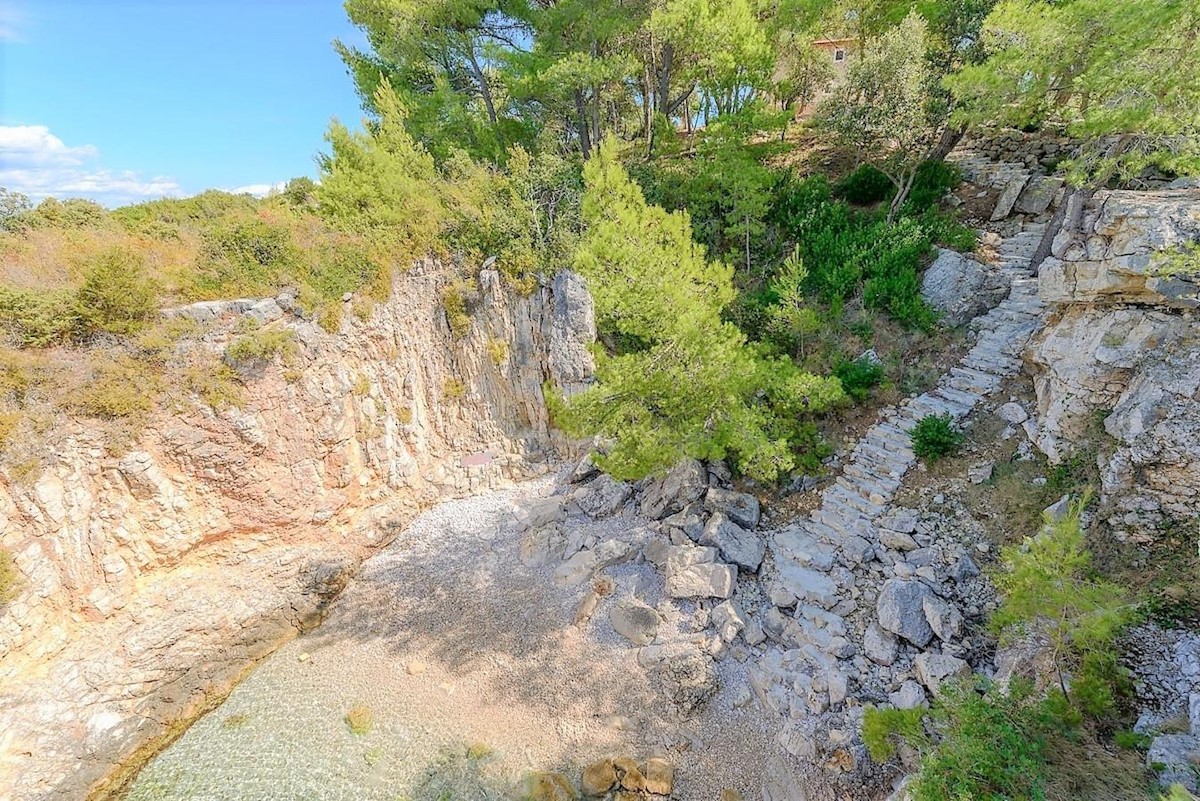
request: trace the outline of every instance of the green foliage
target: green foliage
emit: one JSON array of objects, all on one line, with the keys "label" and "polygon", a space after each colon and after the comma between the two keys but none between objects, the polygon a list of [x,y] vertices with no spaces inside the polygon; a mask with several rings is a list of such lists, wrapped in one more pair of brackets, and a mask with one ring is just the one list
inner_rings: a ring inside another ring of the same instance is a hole
[{"label": "green foliage", "polygon": [[1059,521],[1049,522],[1037,536],[1026,538],[1022,545],[1005,548],[1002,554],[1006,569],[996,575],[995,581],[1005,598],[989,624],[998,632],[1020,631],[1035,627],[1051,639],[1060,675],[1077,661],[1081,667],[1079,679],[1072,689],[1082,710],[1094,715],[1106,712],[1112,705],[1112,687],[1120,671],[1109,649],[1118,631],[1129,619],[1130,612],[1121,588],[1091,575],[1091,555],[1086,549],[1080,519],[1088,499],[1087,494],[1071,504],[1068,513]]},{"label": "green foliage", "polygon": [[148,274],[141,254],[117,248],[113,248],[101,254],[87,269],[82,285],[76,293],[76,306],[79,323],[85,333],[101,332],[124,335],[135,333],[158,313],[157,289]]},{"label": "green foliage", "polygon": [[0,231],[10,231],[19,229],[21,225],[21,218],[32,209],[32,205],[28,197],[22,193],[5,187],[0,187]]},{"label": "green foliage", "polygon": [[318,206],[324,215],[349,229],[369,232],[377,241],[421,255],[436,242],[445,211],[434,186],[436,175],[433,160],[425,149],[413,139],[405,128],[406,111],[390,84],[385,81],[379,85],[373,99],[380,119],[369,133],[352,132],[335,120],[326,135],[333,153],[320,158],[321,181],[317,191]]},{"label": "green foliage", "polygon": [[963,435],[956,428],[950,413],[940,415],[928,415],[920,419],[910,433],[914,454],[919,457],[932,461],[957,452],[963,441]]},{"label": "green foliage", "polygon": [[935,747],[923,754],[920,769],[909,787],[914,801],[945,801],[961,799],[1043,799],[1047,769],[1045,736],[1047,712],[1042,705],[1031,701],[1027,693],[1015,687],[1007,694],[994,691],[981,695],[972,691],[947,688],[947,697],[937,708],[936,725],[940,738]]},{"label": "green foliage", "polygon": [[868,205],[888,199],[895,193],[895,187],[890,178],[872,164],[862,164],[851,173],[840,180],[835,187],[836,195],[855,205]]},{"label": "green foliage", "polygon": [[989,57],[983,63],[967,67],[946,81],[960,104],[955,117],[963,124],[1060,127],[1086,143],[1083,155],[1067,164],[1072,181],[1102,186],[1113,175],[1129,178],[1151,163],[1178,173],[1200,173],[1200,59],[1195,57],[1200,24],[1200,10],[1195,3],[1161,0],[1131,3],[1120,0],[1077,0],[1055,4],[1038,0],[1001,0],[987,18],[981,38]]},{"label": "green foliage", "polygon": [[846,394],[857,403],[863,403],[868,397],[872,388],[880,383],[885,378],[885,372],[881,364],[874,360],[866,357],[860,357],[853,360],[843,360],[837,363],[834,368],[834,375],[839,379]]},{"label": "green foliage", "polygon": [[962,183],[962,172],[957,166],[941,160],[926,160],[920,164],[915,173],[912,186],[906,201],[906,213],[918,214],[935,207],[945,195]]},{"label": "green foliage", "polygon": [[746,345],[743,335],[720,315],[733,296],[730,267],[707,261],[702,249],[691,240],[687,215],[651,206],[618,163],[615,142],[609,139],[585,167],[584,219],[587,227],[576,256],[576,266],[589,281],[596,303],[598,325],[606,341],[624,346],[618,352],[599,354],[596,385],[569,399],[552,401],[556,419],[573,436],[600,434],[616,442],[601,460],[602,468],[621,478],[639,477],[668,467],[682,457],[733,458],[743,473],[768,480],[794,466],[790,439],[802,417],[823,411],[843,397],[837,382],[799,372],[788,359],[769,359]]},{"label": "green foliage", "polygon": [[905,710],[867,706],[864,711],[862,735],[871,758],[877,762],[886,762],[895,752],[897,738],[916,746],[927,742],[923,722],[929,710],[918,708]]},{"label": "green foliage", "polygon": [[145,364],[127,356],[120,355],[112,358],[103,358],[92,364],[90,374],[80,383],[67,389],[62,399],[63,405],[69,410],[88,416],[106,419],[128,418],[148,413],[153,407],[160,384],[158,376]]},{"label": "green foliage", "polygon": [[288,357],[295,353],[294,332],[286,328],[265,328],[236,338],[225,349],[225,359],[234,368],[250,368],[262,366],[277,356]]},{"label": "green foliage", "polygon": [[887,31],[852,62],[846,78],[822,105],[820,112],[821,124],[842,142],[867,156],[875,166],[891,180],[896,190],[887,215],[889,224],[910,194],[919,167],[939,138],[947,120],[947,107],[939,101],[936,83],[937,77],[927,56],[930,43],[927,23],[914,11],[895,27]]},{"label": "green foliage", "polygon": [[73,293],[65,291],[26,291],[0,287],[0,323],[21,347],[45,347],[61,343],[70,339],[78,329],[78,312]]}]

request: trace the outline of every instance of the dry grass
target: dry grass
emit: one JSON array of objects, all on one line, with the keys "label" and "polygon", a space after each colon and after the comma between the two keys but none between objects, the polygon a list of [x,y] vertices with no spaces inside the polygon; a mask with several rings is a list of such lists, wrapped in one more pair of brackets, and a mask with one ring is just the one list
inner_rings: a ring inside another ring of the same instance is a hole
[{"label": "dry grass", "polygon": [[1047,778],[1046,801],[1079,801],[1084,798],[1108,801],[1148,801],[1159,798],[1153,778],[1146,769],[1140,752],[1121,749],[1108,750],[1086,734],[1078,739],[1056,738],[1047,749],[1050,765]]}]

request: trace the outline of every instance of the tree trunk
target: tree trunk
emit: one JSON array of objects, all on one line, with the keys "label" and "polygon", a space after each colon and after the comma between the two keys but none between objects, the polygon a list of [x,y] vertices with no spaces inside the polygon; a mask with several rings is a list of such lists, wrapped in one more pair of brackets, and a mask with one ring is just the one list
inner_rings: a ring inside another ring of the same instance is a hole
[{"label": "tree trunk", "polygon": [[576,89],[574,92],[574,99],[577,118],[577,125],[582,154],[585,160],[590,157],[591,151],[590,125],[588,120],[586,106],[582,90]]},{"label": "tree trunk", "polygon": [[899,182],[897,184],[897,191],[891,202],[886,219],[886,224],[890,227],[894,221],[896,215],[902,207],[910,192],[916,176],[916,170],[914,169],[906,175],[901,173]]},{"label": "tree trunk", "polygon": [[938,142],[931,151],[929,155],[929,160],[936,161],[944,161],[965,135],[966,131],[965,127],[960,129],[950,128],[946,128],[942,133]]},{"label": "tree trunk", "polygon": [[655,110],[669,117],[674,110],[671,106],[669,94],[670,88],[670,76],[673,63],[674,48],[670,42],[665,42],[662,48],[660,65],[657,77],[657,90],[655,100]]},{"label": "tree trunk", "polygon": [[473,43],[468,43],[467,50],[469,61],[474,76],[480,88],[481,95],[484,101],[489,119],[493,127],[497,127],[498,119],[489,85],[476,57]]}]

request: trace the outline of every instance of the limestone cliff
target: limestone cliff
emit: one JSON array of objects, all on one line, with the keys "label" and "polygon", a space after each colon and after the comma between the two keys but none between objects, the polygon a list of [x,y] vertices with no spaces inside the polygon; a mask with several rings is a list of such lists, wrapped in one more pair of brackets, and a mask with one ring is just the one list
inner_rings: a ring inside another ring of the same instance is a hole
[{"label": "limestone cliff", "polygon": [[1138,538],[1151,538],[1155,529],[1169,520],[1193,519],[1200,514],[1200,322],[1195,315],[1200,289],[1195,276],[1170,270],[1165,255],[1200,240],[1200,190],[1181,189],[1152,192],[1104,191],[1067,212],[1068,223],[1054,241],[1053,256],[1044,263],[1039,277],[1039,295],[1057,306],[1056,318],[1026,352],[1032,365],[1039,406],[1035,442],[1055,462],[1070,454],[1092,426],[1102,425],[1107,438],[1099,455],[1105,505],[1118,534]]},{"label": "limestone cliff", "polygon": [[57,458],[43,473],[19,484],[5,478],[0,486],[0,543],[15,556],[24,590],[0,615],[0,798],[83,798],[113,777],[113,768],[164,737],[222,695],[253,662],[314,621],[359,563],[432,502],[541,472],[567,443],[552,432],[541,390],[547,380],[570,390],[590,380],[594,320],[590,297],[579,278],[563,271],[527,297],[502,289],[498,272],[483,270],[471,304],[472,328],[460,338],[451,331],[441,301],[447,271],[429,261],[398,278],[391,296],[363,319],[347,313],[337,336],[284,309],[288,302],[218,303],[176,313],[211,318],[206,334],[181,346],[222,350],[242,315],[292,329],[297,351],[285,366],[278,358],[249,377],[246,403],[219,412],[196,402],[159,409],[130,451],[109,456],[86,420],[62,420]]}]

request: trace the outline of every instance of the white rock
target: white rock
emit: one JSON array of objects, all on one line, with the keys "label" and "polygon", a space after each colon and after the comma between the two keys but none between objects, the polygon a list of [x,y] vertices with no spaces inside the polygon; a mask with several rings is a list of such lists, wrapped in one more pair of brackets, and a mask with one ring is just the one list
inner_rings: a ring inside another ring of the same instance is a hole
[{"label": "white rock", "polygon": [[926,694],[924,688],[917,682],[910,679],[903,682],[899,690],[888,695],[889,702],[898,709],[905,710],[912,709],[926,705]]},{"label": "white rock", "polygon": [[971,670],[969,665],[966,661],[950,655],[927,652],[918,655],[915,660],[914,665],[917,677],[930,691],[935,697],[939,696],[943,684],[956,679],[965,678],[971,675]]}]

